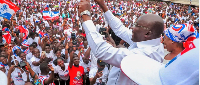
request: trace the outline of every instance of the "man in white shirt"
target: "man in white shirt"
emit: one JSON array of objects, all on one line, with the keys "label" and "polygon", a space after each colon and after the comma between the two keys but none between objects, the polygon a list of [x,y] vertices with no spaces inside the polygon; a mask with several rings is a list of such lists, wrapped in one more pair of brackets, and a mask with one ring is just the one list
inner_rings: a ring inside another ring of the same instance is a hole
[{"label": "man in white shirt", "polygon": [[92,69],[91,70],[89,73],[90,83],[92,85],[100,85],[98,84],[102,85],[106,85],[107,80],[109,72],[108,67],[106,67],[106,63],[100,60],[97,60],[97,66],[99,66]]},{"label": "man in white shirt", "polygon": [[80,62],[80,67],[81,65],[84,69],[84,72],[87,78],[86,79],[86,85],[90,85],[89,76],[90,69],[91,65],[91,63],[89,59],[90,58],[83,57],[82,60],[83,58],[83,62]]},{"label": "man in white shirt", "polygon": [[[132,32],[128,31],[130,30],[124,26],[123,25],[120,20],[113,16],[112,14],[102,0],[94,0],[98,3],[105,13],[105,17],[109,24],[109,25],[113,30],[117,36],[118,36],[125,41],[130,45],[128,49],[124,48],[115,48],[104,41],[100,34],[96,31],[95,27],[92,23],[91,18],[89,15],[82,15],[83,23],[83,27],[86,33],[88,42],[95,56],[96,57],[104,61],[105,62],[110,64],[114,66],[111,70],[112,73],[109,74],[108,80],[109,80],[107,84],[110,85],[131,85],[136,84],[121,72],[120,67],[121,60],[125,57],[129,55],[139,54],[147,56],[162,63],[164,55],[164,50],[163,46],[160,42],[160,36],[164,29],[164,23],[162,19],[162,18],[157,15],[151,14],[144,15],[139,18],[136,22],[134,27],[130,27],[134,30]],[[84,1],[79,4],[79,13],[80,13],[86,10],[90,10],[89,6],[87,1]]]},{"label": "man in white shirt", "polygon": [[30,62],[32,70],[37,74],[41,73],[40,69],[40,65],[39,67],[40,63],[42,63],[44,59],[42,58],[44,57],[40,57],[40,52],[36,47],[33,51],[33,56],[30,60],[31,64]]},{"label": "man in white shirt", "polygon": [[49,64],[51,64],[54,68],[55,66],[53,63],[53,62],[56,58],[54,52],[53,54],[53,49],[52,51],[49,44],[46,44],[45,48],[45,52],[47,59],[48,57],[48,62],[50,60]]}]

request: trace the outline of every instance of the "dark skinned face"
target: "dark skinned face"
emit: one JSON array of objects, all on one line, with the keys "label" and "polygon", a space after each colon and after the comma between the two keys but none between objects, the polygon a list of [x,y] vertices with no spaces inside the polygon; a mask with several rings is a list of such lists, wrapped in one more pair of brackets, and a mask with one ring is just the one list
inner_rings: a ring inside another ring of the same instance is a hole
[{"label": "dark skinned face", "polygon": [[148,31],[141,27],[140,26],[148,27],[144,24],[147,24],[142,21],[144,20],[137,19],[139,20],[135,23],[139,24],[130,28],[133,29],[132,32],[132,41],[137,42],[144,41],[145,40],[145,36]]},{"label": "dark skinned face", "polygon": [[73,58],[74,64],[74,65],[78,66],[76,65],[79,65],[79,60],[78,56],[77,56]]},{"label": "dark skinned face", "polygon": [[58,59],[57,61],[57,65],[59,65],[61,67],[65,67],[64,62],[62,59]]},{"label": "dark skinned face", "polygon": [[20,58],[23,60],[21,61],[26,61],[26,54],[25,53],[21,53],[20,56]]},{"label": "dark skinned face", "polygon": [[33,55],[37,58],[41,57],[40,56],[40,51],[38,49],[34,49],[34,54]]},{"label": "dark skinned face", "polygon": [[45,46],[45,49],[46,53],[50,53],[51,49],[50,50],[50,46]]}]

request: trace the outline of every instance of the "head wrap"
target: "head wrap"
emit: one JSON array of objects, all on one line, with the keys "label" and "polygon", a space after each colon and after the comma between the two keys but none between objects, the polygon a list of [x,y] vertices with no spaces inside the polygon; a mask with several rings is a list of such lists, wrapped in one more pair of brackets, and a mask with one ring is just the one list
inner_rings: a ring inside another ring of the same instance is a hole
[{"label": "head wrap", "polygon": [[17,55],[15,52],[15,50],[20,49],[20,50],[22,49],[18,46],[14,46],[12,49],[13,54],[16,55]]},{"label": "head wrap", "polygon": [[193,25],[189,24],[176,24],[178,25],[173,25],[173,26],[169,28],[164,31],[167,37],[168,36],[172,41],[176,42],[180,42],[179,43],[181,42],[192,41],[195,39],[196,39],[197,34],[197,30],[195,29]]}]

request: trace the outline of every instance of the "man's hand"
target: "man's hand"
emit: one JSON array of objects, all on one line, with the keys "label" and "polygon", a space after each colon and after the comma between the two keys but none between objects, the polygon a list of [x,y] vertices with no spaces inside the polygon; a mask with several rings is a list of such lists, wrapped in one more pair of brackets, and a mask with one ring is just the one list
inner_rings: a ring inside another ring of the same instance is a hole
[{"label": "man's hand", "polygon": [[106,5],[104,0],[94,0],[102,9],[104,12],[108,11],[108,7]]},{"label": "man's hand", "polygon": [[94,0],[99,6],[104,5],[104,2],[106,1],[102,0]]},{"label": "man's hand", "polygon": [[73,50],[70,54],[70,60],[72,58],[73,60],[73,56],[74,52]]},{"label": "man's hand", "polygon": [[53,71],[54,71],[54,70],[53,66],[49,64],[50,65],[48,65],[50,70]]},{"label": "man's hand", "polygon": [[43,62],[46,57],[45,53],[44,56],[43,54],[40,58],[40,62]]},{"label": "man's hand", "polygon": [[27,68],[30,69],[31,67],[27,61],[25,61]]},{"label": "man's hand", "polygon": [[86,10],[90,11],[91,7],[90,2],[90,0],[81,0],[79,3],[79,8],[78,6],[79,10],[78,8],[79,14],[84,11]]},{"label": "man's hand", "polygon": [[102,71],[98,72],[97,70],[96,77],[96,78],[100,78],[103,74]]},{"label": "man's hand", "polygon": [[9,72],[12,73],[15,69],[15,65],[13,65],[9,68]]},{"label": "man's hand", "polygon": [[65,47],[65,49],[69,49],[69,47],[68,42]]}]

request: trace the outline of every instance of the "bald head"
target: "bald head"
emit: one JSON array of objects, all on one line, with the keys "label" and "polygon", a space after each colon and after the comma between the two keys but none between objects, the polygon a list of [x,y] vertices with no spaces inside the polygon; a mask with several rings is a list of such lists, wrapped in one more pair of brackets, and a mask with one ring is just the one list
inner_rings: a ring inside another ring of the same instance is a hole
[{"label": "bald head", "polygon": [[156,37],[160,37],[160,34],[162,34],[164,30],[164,22],[162,18],[158,15],[154,14],[148,14],[144,15],[141,15],[143,16],[139,17],[138,21],[142,20],[141,21],[145,23],[143,24],[147,26],[145,27],[147,27],[152,31],[154,36]]},{"label": "bald head", "polygon": [[161,37],[159,36],[163,33],[164,29],[164,23],[163,19],[159,16],[155,14],[144,14],[146,15],[142,15],[141,18],[140,16],[136,22],[136,26],[134,27],[133,28],[133,32],[132,39],[134,42],[138,42],[143,41],[155,39]]},{"label": "bald head", "polygon": [[150,25],[148,27],[153,33],[154,37],[159,38],[157,37],[161,37],[159,36],[163,33],[164,29],[164,23],[163,19],[159,16],[155,14],[145,14],[147,15],[142,15],[138,20],[138,21],[141,20],[145,20],[144,23],[145,21],[146,25]]}]

